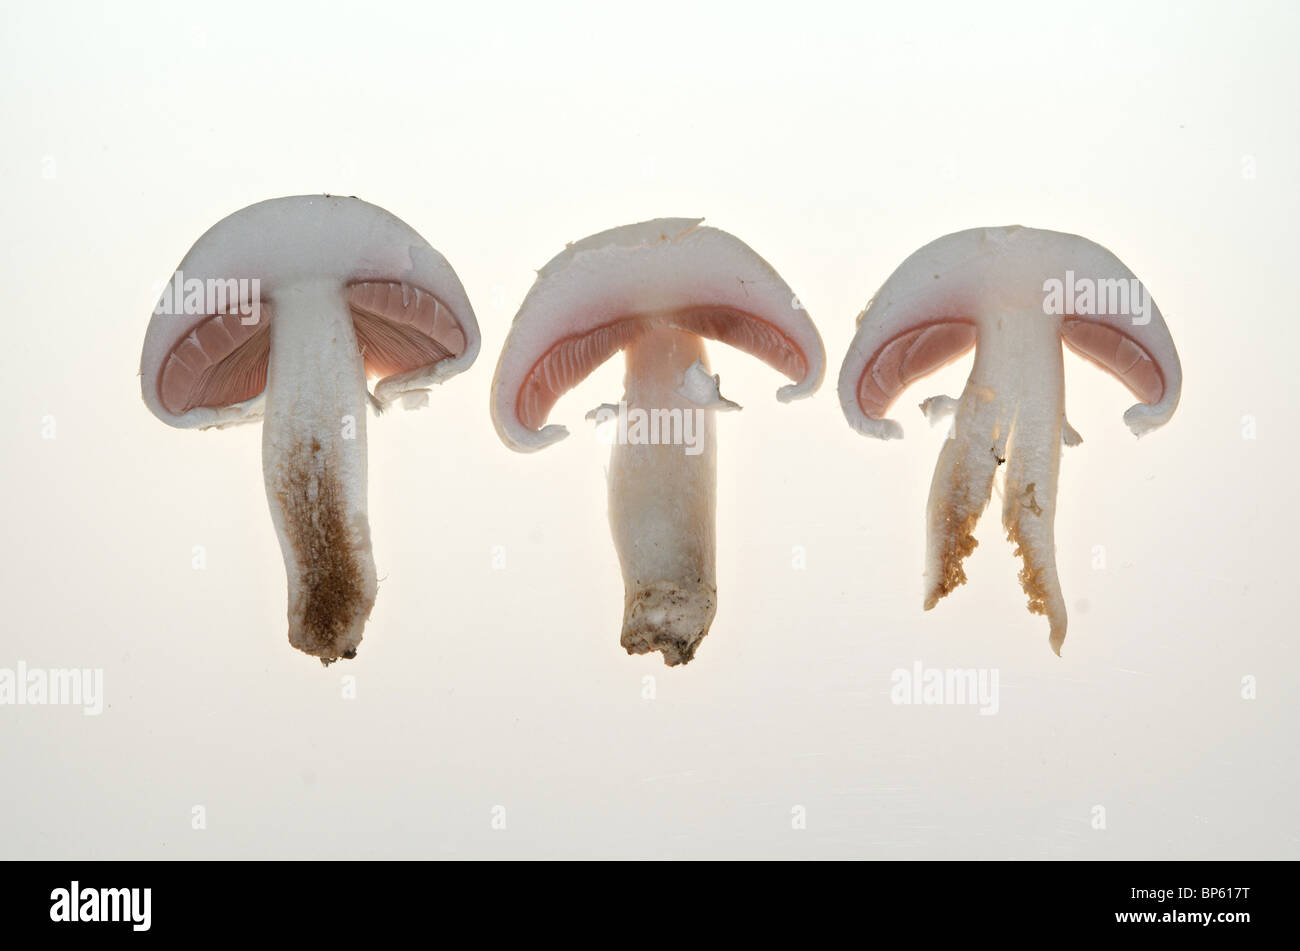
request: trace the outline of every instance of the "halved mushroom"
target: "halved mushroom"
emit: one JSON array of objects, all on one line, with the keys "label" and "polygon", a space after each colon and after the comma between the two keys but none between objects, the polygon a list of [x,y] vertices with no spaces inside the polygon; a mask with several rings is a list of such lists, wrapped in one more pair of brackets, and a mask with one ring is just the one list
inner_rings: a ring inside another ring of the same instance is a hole
[{"label": "halved mushroom", "polygon": [[690,661],[716,613],[714,412],[734,407],[717,392],[717,378],[709,375],[703,338],[719,340],[751,353],[796,382],[777,391],[782,402],[808,396],[816,390],[824,374],[825,354],[820,337],[789,286],[753,250],[726,232],[701,226],[701,219],[659,219],[604,231],[569,246],[542,269],[519,310],[501,354],[492,387],[491,416],[504,443],[517,451],[536,451],[568,435],[565,427],[545,424],[555,402],[614,353],[626,349],[626,392],[622,409],[642,422],[680,427],[698,426],[692,446],[679,439],[617,438],[612,449],[609,476],[610,523],[625,581],[625,612],[620,643],[630,653],[661,651],[668,666]]},{"label": "halved mushroom", "polygon": [[967,580],[961,562],[977,546],[972,530],[989,501],[996,468],[1007,463],[1003,524],[1025,565],[1019,578],[1029,598],[1029,610],[1049,617],[1051,646],[1058,654],[1066,634],[1067,616],[1056,568],[1053,530],[1060,446],[1080,441],[1065,419],[1062,343],[1120,379],[1141,402],[1127,410],[1123,419],[1138,437],[1168,422],[1177,407],[1181,386],[1181,365],[1164,319],[1132,272],[1108,250],[1079,236],[1017,227],[972,229],[943,237],[914,252],[888,279],[858,318],[858,329],[839,373],[839,397],[847,420],[859,432],[882,439],[902,437],[901,426],[883,415],[907,385],[976,347],[974,366],[960,401],[936,396],[921,405],[927,415],[956,411],[953,435],[941,451],[929,498],[925,609]]},{"label": "halved mushroom", "polygon": [[[206,232],[183,259],[149,325],[142,352],[141,379],[144,402],[161,421],[179,428],[225,427],[266,417],[263,433],[263,479],[287,569],[289,643],[325,663],[355,656],[377,589],[366,507],[366,402],[379,410],[400,396],[408,406],[420,403],[430,387],[470,367],[479,349],[479,330],[463,287],[447,261],[407,225],[383,209],[354,198],[303,196],[264,201],[230,215]],[[370,397],[366,377],[382,377]]]}]

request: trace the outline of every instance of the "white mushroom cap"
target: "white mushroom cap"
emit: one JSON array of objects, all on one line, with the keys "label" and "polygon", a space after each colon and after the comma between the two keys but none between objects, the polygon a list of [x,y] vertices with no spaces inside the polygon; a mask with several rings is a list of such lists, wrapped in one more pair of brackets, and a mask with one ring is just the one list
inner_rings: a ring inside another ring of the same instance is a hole
[{"label": "white mushroom cap", "polygon": [[515,318],[492,383],[491,414],[501,439],[513,449],[533,452],[567,436],[565,426],[544,424],[555,402],[609,357],[654,326],[669,327],[728,343],[756,356],[796,381],[777,391],[782,402],[809,396],[820,385],[826,365],[821,338],[791,289],[765,260],[733,235],[701,224],[702,219],[664,218],[612,229],[571,244],[541,270]]},{"label": "white mushroom cap", "polygon": [[155,311],[147,330],[140,363],[143,400],[159,419],[178,428],[221,426],[260,419],[268,364],[270,324],[274,322],[277,292],[305,282],[336,282],[352,313],[368,376],[384,378],[375,389],[380,402],[453,376],[472,364],[480,347],[479,327],[463,287],[448,262],[410,227],[382,208],[354,198],[316,195],[273,199],[249,206],[218,222],[199,239],[177,268],[185,283],[257,280],[261,288],[257,308],[256,321],[236,313],[236,299],[225,312],[183,313],[182,300],[172,299],[168,313]]},{"label": "white mushroom cap", "polygon": [[1166,423],[1177,408],[1181,387],[1181,365],[1163,316],[1148,295],[1149,310],[1140,323],[1128,316],[1075,314],[1067,301],[1064,313],[1055,318],[1044,311],[1046,283],[1073,274],[1075,281],[1137,281],[1132,271],[1107,249],[1078,235],[1013,226],[973,229],[944,236],[917,250],[896,269],[858,318],[858,330],[842,365],[838,389],[842,408],[850,424],[863,433],[885,439],[902,436],[900,424],[883,416],[896,397],[912,382],[962,355],[975,345],[983,327],[1007,314],[1042,314],[1044,320],[1061,319],[1061,338],[1072,350],[1116,376],[1141,402],[1126,411],[1124,420],[1137,436]]}]

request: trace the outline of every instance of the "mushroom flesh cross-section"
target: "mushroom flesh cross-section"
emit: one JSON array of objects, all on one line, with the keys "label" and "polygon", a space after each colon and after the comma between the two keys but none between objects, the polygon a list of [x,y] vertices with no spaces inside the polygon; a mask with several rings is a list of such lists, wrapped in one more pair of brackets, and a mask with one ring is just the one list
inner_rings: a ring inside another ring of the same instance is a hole
[{"label": "mushroom flesh cross-section", "polygon": [[1059,655],[1068,620],[1055,564],[1054,521],[1060,446],[1080,441],[1065,419],[1062,344],[1120,379],[1140,401],[1123,415],[1128,426],[1138,437],[1168,422],[1177,407],[1181,386],[1181,366],[1164,318],[1131,271],[1108,250],[1077,235],[1015,227],[973,229],[942,237],[910,255],[887,280],[858,319],[858,329],[839,373],[839,396],[846,418],[857,431],[883,440],[902,436],[900,425],[884,416],[896,397],[914,381],[975,348],[974,366],[961,398],[933,397],[921,405],[928,416],[955,411],[954,431],[941,452],[930,490],[924,603],[927,610],[967,579],[962,564],[977,544],[972,531],[990,499],[996,468],[1006,464],[1003,525],[1024,563],[1019,576],[1032,612],[1048,616],[1051,646]]},{"label": "mushroom flesh cross-section", "polygon": [[[427,399],[427,388],[466,369],[478,355],[479,331],[463,287],[447,261],[406,224],[384,210],[355,198],[304,196],[265,201],[236,212],[209,229],[184,258],[148,327],[142,353],[141,380],[144,402],[166,424],[181,428],[221,427],[264,419],[262,445],[264,484],[287,571],[290,644],[324,662],[354,657],[378,590],[367,516],[366,406],[379,410],[400,397],[408,407]],[[380,377],[372,397],[367,391],[367,377]]]},{"label": "mushroom flesh cross-section", "polygon": [[630,654],[660,651],[669,666],[690,661],[716,613],[715,544],[715,412],[737,406],[723,399],[709,371],[703,337],[724,342],[756,356],[794,381],[777,392],[783,402],[814,393],[824,375],[825,357],[820,336],[790,288],[764,260],[737,238],[692,219],[658,219],[601,232],[567,247],[541,270],[514,320],[492,383],[491,413],[501,439],[515,451],[536,451],[568,435],[565,428],[546,421],[557,400],[618,350],[626,351],[625,411],[651,419],[700,421],[694,451],[669,439],[616,438],[611,454],[608,479],[610,524],[625,582],[625,608],[621,644]]}]

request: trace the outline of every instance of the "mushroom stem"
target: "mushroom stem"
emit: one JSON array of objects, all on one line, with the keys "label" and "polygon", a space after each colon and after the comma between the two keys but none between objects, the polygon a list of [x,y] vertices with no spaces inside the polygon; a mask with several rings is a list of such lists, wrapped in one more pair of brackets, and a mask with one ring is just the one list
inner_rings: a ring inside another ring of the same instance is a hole
[{"label": "mushroom stem", "polygon": [[928,532],[925,606],[927,610],[967,579],[961,563],[977,545],[972,531],[990,499],[996,468],[1007,463],[1003,524],[1025,565],[1019,576],[1032,612],[1046,615],[1050,623],[1050,644],[1058,654],[1066,633],[1067,617],[1056,568],[1053,525],[1062,437],[1064,387],[1059,318],[1031,311],[1005,313],[981,328],[972,372],[959,403],[952,437],[945,443],[933,478],[928,506]]},{"label": "mushroom stem", "polygon": [[352,319],[338,281],[319,280],[279,290],[275,318],[272,324],[263,436],[264,480],[272,517],[280,541],[288,582],[289,641],[293,646],[327,663],[354,656],[378,590],[367,519],[366,380]]},{"label": "mushroom stem", "polygon": [[[609,519],[625,583],[625,611],[620,644],[630,653],[661,651],[668,666],[689,662],[713,621],[717,605],[715,566],[716,453],[713,410],[701,408],[677,392],[689,367],[697,360],[707,363],[703,340],[692,334],[665,327],[654,327],[626,347],[625,401],[629,420],[628,439],[617,439],[611,453],[609,476]],[[666,438],[668,428],[690,439],[649,444],[638,439],[635,426],[637,410],[644,412],[649,432]]]}]

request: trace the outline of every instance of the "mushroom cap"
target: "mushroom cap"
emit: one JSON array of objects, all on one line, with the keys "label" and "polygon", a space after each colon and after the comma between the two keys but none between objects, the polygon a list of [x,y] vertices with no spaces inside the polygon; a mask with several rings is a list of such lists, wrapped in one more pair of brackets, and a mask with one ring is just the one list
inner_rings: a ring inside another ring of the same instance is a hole
[{"label": "mushroom cap", "polygon": [[[160,420],[179,428],[222,426],[260,419],[278,293],[306,282],[335,281],[352,314],[368,376],[401,377],[401,389],[410,389],[447,379],[472,365],[481,344],[477,322],[463,287],[449,263],[415,231],[388,211],[355,198],[317,195],[274,199],[251,205],[219,221],[197,241],[176,269],[185,282],[224,282],[231,287],[227,306],[190,314],[174,294],[168,308],[161,301],[147,328],[141,359],[143,401]],[[238,303],[256,305],[255,320],[238,312]],[[253,279],[258,281],[256,301],[250,300]]]},{"label": "mushroom cap", "polygon": [[541,269],[512,324],[492,384],[491,413],[499,435],[508,447],[520,451],[538,450],[568,435],[565,426],[544,424],[556,401],[615,353],[655,326],[669,327],[728,343],[760,358],[795,381],[776,393],[783,403],[813,394],[822,381],[826,357],[820,336],[792,290],[763,258],[733,235],[701,224],[703,219],[663,218],[611,229],[569,245]]},{"label": "mushroom cap", "polygon": [[858,317],[858,328],[841,368],[838,389],[843,413],[856,430],[880,438],[896,438],[903,433],[897,422],[884,418],[889,406],[910,383],[956,359],[975,346],[983,328],[1009,314],[1061,321],[1061,339],[1075,352],[1114,375],[1141,401],[1125,413],[1125,421],[1138,436],[1167,422],[1178,405],[1181,387],[1181,367],[1174,344],[1158,307],[1142,292],[1149,306],[1141,324],[1130,315],[1076,314],[1069,299],[1059,315],[1047,312],[1047,281],[1065,281],[1069,271],[1077,282],[1136,281],[1135,275],[1110,250],[1078,235],[1012,226],[966,230],[942,237],[915,251],[893,272]]}]

